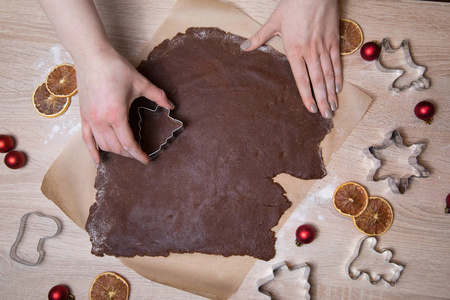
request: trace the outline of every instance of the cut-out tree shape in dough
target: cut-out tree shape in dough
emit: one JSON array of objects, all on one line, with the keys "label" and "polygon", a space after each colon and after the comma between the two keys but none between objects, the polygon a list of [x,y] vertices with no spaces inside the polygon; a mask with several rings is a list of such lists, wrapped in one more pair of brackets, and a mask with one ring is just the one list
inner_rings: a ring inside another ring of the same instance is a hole
[{"label": "cut-out tree shape in dough", "polygon": [[[309,291],[310,287],[308,280],[310,272],[310,267],[305,263],[289,266],[288,267],[284,261],[272,266],[273,273],[268,276],[258,281],[259,291],[271,299],[283,299],[287,300],[292,299],[310,299]],[[266,296],[260,299],[268,299]]]},{"label": "cut-out tree shape in dough", "polygon": [[388,283],[393,287],[399,278],[404,267],[390,261],[393,255],[390,250],[385,250],[377,251],[375,248],[377,241],[376,237],[364,237],[359,242],[353,255],[347,264],[346,270],[348,275],[354,280],[358,279],[363,273],[370,282],[370,283],[375,285],[382,280]]}]

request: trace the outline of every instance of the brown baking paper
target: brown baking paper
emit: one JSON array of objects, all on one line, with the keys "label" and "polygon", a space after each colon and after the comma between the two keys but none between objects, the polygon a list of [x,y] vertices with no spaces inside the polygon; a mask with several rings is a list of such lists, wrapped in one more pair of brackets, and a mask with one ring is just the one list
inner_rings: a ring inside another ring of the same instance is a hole
[{"label": "brown baking paper", "polygon": [[[256,261],[253,257],[243,256],[224,257],[194,253],[195,254],[172,254],[168,257],[148,257],[120,258],[121,262],[150,280],[214,299],[225,299],[232,295],[239,286]],[[79,133],[78,133],[49,169],[43,180],[41,189],[44,195],[51,200],[80,227],[84,230],[90,207],[95,201],[94,183],[96,174],[96,169]],[[190,27],[217,27],[240,36],[249,37],[261,26],[238,10],[222,3],[208,0],[178,0],[169,16],[155,33],[151,40],[133,64],[138,65],[141,60],[146,59],[149,52],[162,41],[172,37]],[[371,101],[370,97],[349,83],[345,83],[339,97],[340,106],[333,119],[334,127],[321,144],[325,166],[329,162],[332,156],[341,146],[364,114]],[[294,203],[282,217],[274,231],[278,231],[307,193],[315,181],[311,180],[300,180],[285,174],[280,174],[274,180],[283,187],[289,200]],[[281,38],[275,37],[269,43],[283,53]]]}]

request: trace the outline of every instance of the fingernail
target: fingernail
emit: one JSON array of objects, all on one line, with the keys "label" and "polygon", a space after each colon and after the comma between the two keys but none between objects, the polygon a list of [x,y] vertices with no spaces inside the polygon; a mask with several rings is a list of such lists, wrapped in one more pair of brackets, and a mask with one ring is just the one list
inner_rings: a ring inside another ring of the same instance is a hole
[{"label": "fingernail", "polygon": [[170,100],[168,101],[171,107],[171,109],[175,109],[175,106]]},{"label": "fingernail", "polygon": [[251,41],[249,40],[247,40],[241,44],[240,47],[241,49],[245,51],[246,50],[249,48],[250,48],[251,45]]},{"label": "fingernail", "polygon": [[311,106],[311,112],[313,113],[317,113],[318,111],[318,109],[315,103],[314,102]]},{"label": "fingernail", "polygon": [[335,102],[332,102],[330,103],[331,109],[333,112],[336,111],[337,107]]},{"label": "fingernail", "polygon": [[336,84],[336,93],[340,93],[341,90],[341,86],[338,84]]},{"label": "fingernail", "polygon": [[330,109],[326,109],[325,112],[325,117],[329,119],[333,117],[333,114],[331,110]]}]

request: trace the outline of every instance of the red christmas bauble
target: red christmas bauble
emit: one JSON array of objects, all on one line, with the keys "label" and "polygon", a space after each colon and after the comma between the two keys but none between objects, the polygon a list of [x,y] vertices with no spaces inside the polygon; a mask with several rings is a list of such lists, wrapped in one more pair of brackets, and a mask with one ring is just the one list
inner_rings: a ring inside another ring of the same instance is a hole
[{"label": "red christmas bauble", "polygon": [[416,117],[427,122],[427,123],[431,123],[431,119],[433,116],[435,112],[435,108],[433,104],[429,101],[424,100],[420,102],[415,106],[414,111]]},{"label": "red christmas bauble", "polygon": [[0,135],[0,153],[6,153],[12,150],[13,149],[15,144],[13,138],[7,135]]},{"label": "red christmas bauble", "polygon": [[449,193],[446,198],[446,204],[445,213],[450,214],[450,193]]},{"label": "red christmas bauble", "polygon": [[372,61],[378,58],[380,54],[381,50],[380,46],[375,42],[367,42],[361,47],[360,52],[362,58],[367,61]]},{"label": "red christmas bauble", "polygon": [[5,165],[12,169],[18,169],[24,166],[24,165],[26,161],[25,155],[22,152],[18,151],[12,151],[8,153],[7,153],[4,159],[4,163],[7,164]]},{"label": "red christmas bauble", "polygon": [[301,246],[303,244],[308,244],[312,242],[314,240],[315,236],[315,232],[314,228],[310,225],[306,224],[299,226],[296,231],[296,238],[295,242],[297,246]]},{"label": "red christmas bauble", "polygon": [[68,287],[67,287],[63,285],[57,285],[53,287],[52,287],[49,292],[48,297],[49,300],[68,300],[70,295]]}]

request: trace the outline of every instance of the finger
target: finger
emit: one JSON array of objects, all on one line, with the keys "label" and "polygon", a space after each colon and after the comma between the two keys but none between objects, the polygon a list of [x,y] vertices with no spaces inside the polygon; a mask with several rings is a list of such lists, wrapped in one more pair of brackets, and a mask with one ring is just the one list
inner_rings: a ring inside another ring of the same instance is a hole
[{"label": "finger", "polygon": [[168,109],[174,109],[174,105],[169,100],[167,96],[163,90],[157,87],[149,81],[144,77],[142,75],[142,78],[139,84],[138,88],[140,91],[140,96],[143,96],[150,100],[154,101],[156,103],[160,106],[164,107]]},{"label": "finger", "polygon": [[240,46],[242,50],[247,51],[252,51],[263,45],[263,44],[275,35],[276,33],[275,27],[271,24],[274,23],[269,19],[254,35],[247,40],[243,42]]},{"label": "finger", "polygon": [[321,57],[320,55],[320,60],[325,81],[327,95],[327,99],[332,111],[336,111],[336,110],[338,106],[336,94],[335,79],[335,77],[333,69],[331,62],[331,60],[328,53],[322,53]]},{"label": "finger", "polygon": [[148,155],[142,150],[134,138],[134,136],[130,126],[129,126],[128,122],[122,122],[124,123],[117,124],[113,127],[116,134],[124,150],[128,152],[132,156],[144,164],[148,164],[150,160]]},{"label": "finger", "polygon": [[112,126],[107,126],[109,127],[102,128],[102,131],[105,143],[106,143],[109,150],[104,150],[107,151],[112,152],[119,155],[132,158],[133,156],[127,151],[123,148],[117,136],[116,132]]},{"label": "finger", "polygon": [[290,52],[287,52],[287,56],[290,63],[292,72],[298,89],[303,102],[305,106],[309,111],[313,113],[317,113],[318,109],[312,93],[309,77],[304,58],[296,54],[290,54]]},{"label": "finger", "polygon": [[94,138],[93,134],[89,125],[84,119],[82,122],[82,137],[85,144],[87,148],[89,153],[93,159],[96,165],[100,165],[100,155],[96,145],[96,142]]},{"label": "finger", "polygon": [[335,79],[336,93],[340,93],[342,89],[343,85],[343,77],[342,70],[341,57],[339,51],[339,44],[334,44],[330,49],[330,55],[334,73]]},{"label": "finger", "polygon": [[328,102],[327,95],[326,86],[319,57],[314,55],[309,61],[306,61],[311,81],[314,91],[314,95],[319,109],[321,113],[324,118],[332,118],[333,114],[330,107]]}]

